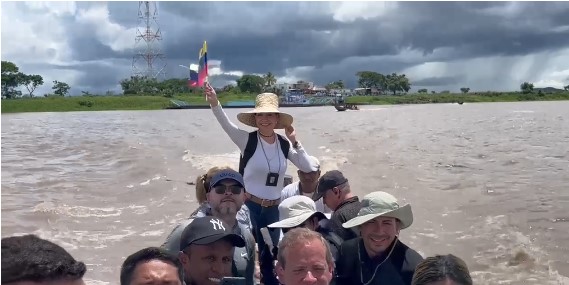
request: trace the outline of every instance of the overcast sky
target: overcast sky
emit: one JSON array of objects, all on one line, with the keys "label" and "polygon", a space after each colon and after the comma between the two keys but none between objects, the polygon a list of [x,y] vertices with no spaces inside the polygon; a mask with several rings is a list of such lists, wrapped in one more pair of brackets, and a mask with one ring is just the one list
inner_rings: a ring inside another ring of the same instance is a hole
[{"label": "overcast sky", "polygon": [[[165,55],[167,77],[183,78],[188,76],[187,70],[178,66],[197,63],[198,52],[204,40],[208,41],[209,60],[220,68],[212,68],[212,82],[219,87],[232,82],[243,74],[273,72],[280,83],[291,83],[300,80],[312,81],[321,86],[335,80],[343,79],[349,87],[356,87],[356,71],[369,70],[384,73],[405,73],[411,82],[413,91],[421,88],[456,91],[463,86],[475,91],[500,90],[517,90],[523,81],[533,82],[536,87],[550,86],[561,88],[569,83],[569,2],[249,2],[158,2],[158,21],[163,37],[160,46]],[[120,91],[119,81],[131,75],[138,19],[138,2],[2,2],[1,57],[18,65],[23,73],[43,75],[46,84],[35,93],[41,95],[49,91],[54,79],[70,83],[73,95],[83,92],[102,93],[108,90]]]}]

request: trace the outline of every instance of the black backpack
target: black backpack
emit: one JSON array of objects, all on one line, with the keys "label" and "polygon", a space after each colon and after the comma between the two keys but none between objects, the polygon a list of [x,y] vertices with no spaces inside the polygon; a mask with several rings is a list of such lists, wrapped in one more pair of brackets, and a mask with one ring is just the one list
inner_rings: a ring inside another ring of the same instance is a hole
[{"label": "black backpack", "polygon": [[[243,155],[240,156],[239,167],[239,173],[244,176],[244,170],[248,162],[253,155],[256,150],[258,142],[257,135],[257,131],[249,132],[249,136],[246,147],[244,151]],[[285,159],[288,159],[288,156],[290,148],[290,144],[288,140],[281,135],[277,134],[278,139],[281,147],[281,149],[284,155]]]}]

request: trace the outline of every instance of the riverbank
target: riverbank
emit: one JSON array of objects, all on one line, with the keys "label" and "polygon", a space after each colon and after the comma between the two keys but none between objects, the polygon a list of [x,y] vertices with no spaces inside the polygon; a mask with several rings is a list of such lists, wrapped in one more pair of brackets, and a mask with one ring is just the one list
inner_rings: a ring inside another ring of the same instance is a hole
[{"label": "riverbank", "polygon": [[[160,110],[172,105],[170,101],[172,99],[184,101],[192,105],[206,105],[203,95],[178,95],[171,98],[159,96],[88,96],[33,98],[5,99],[1,101],[1,113],[35,112],[56,112],[79,111],[139,110]],[[540,94],[536,93],[524,94],[517,92],[506,93],[496,92],[486,92],[484,93],[454,94],[413,94],[397,96],[355,96],[346,98],[347,103],[374,105],[417,104],[466,102],[464,103],[487,102],[545,101],[569,100],[569,92],[565,92],[549,94]],[[219,98],[222,104],[234,101],[254,101],[256,94],[248,94],[220,93]]]}]

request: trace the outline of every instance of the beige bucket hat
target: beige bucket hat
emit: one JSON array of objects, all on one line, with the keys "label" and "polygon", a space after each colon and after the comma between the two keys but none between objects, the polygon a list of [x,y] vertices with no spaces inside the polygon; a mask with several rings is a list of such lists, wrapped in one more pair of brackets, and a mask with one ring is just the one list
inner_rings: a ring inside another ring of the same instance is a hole
[{"label": "beige bucket hat", "polygon": [[257,95],[254,109],[250,111],[237,114],[237,119],[244,124],[252,127],[256,127],[255,114],[258,113],[279,113],[279,120],[276,125],[275,129],[283,129],[286,127],[291,126],[293,122],[293,118],[290,114],[282,112],[278,110],[279,104],[279,99],[277,94],[271,93],[263,93]]},{"label": "beige bucket hat", "polygon": [[266,227],[273,228],[289,228],[296,227],[300,225],[304,222],[311,217],[315,215],[322,219],[328,218],[325,214],[316,210],[316,205],[314,201],[309,197],[302,195],[296,195],[283,200],[280,204],[278,208],[279,212],[279,221],[271,224]]},{"label": "beige bucket hat", "polygon": [[404,229],[410,226],[413,222],[413,215],[411,207],[408,203],[403,206],[400,206],[396,198],[390,194],[382,191],[378,191],[370,193],[363,197],[361,204],[361,208],[356,217],[342,224],[343,228],[350,228],[361,225],[366,222],[380,216],[398,218],[401,222],[401,229]]}]

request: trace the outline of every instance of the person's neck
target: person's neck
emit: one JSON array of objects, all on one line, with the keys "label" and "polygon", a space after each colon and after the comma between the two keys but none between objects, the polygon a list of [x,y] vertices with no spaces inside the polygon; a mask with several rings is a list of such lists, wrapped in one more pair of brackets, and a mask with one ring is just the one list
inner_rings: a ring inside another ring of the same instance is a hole
[{"label": "person's neck", "polygon": [[314,193],[315,189],[316,191],[317,183],[304,183],[301,181],[299,181],[299,191],[301,194],[304,193]]},{"label": "person's neck", "polygon": [[229,228],[233,228],[236,224],[237,223],[236,214],[232,215],[227,215],[218,213],[212,209],[212,215],[222,220],[224,224],[228,226]]},{"label": "person's neck", "polygon": [[350,199],[354,197],[354,195],[350,192],[346,193],[345,193],[343,198],[342,201],[345,201]]},{"label": "person's neck", "polygon": [[265,131],[258,130],[259,136],[268,143],[273,143],[275,140],[276,135],[274,131],[275,130]]}]

